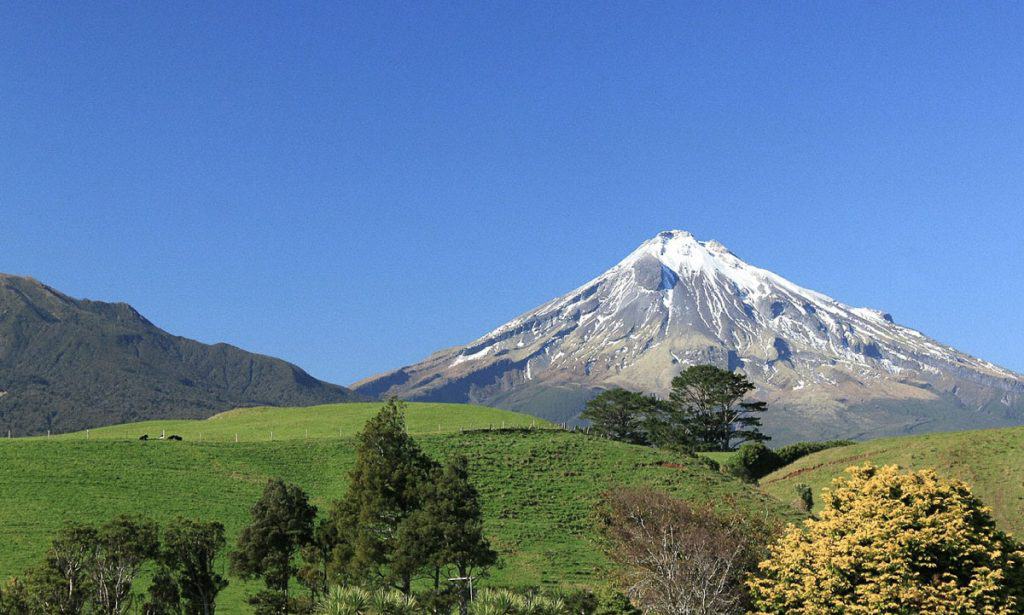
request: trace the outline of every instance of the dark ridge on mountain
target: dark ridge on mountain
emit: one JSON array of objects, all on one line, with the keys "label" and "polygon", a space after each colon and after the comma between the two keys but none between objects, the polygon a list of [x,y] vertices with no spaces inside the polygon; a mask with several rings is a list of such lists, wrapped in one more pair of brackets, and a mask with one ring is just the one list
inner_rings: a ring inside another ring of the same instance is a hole
[{"label": "dark ridge on mountain", "polygon": [[275,358],[251,353],[227,344],[209,345],[167,333],[154,325],[127,304],[74,299],[30,278],[0,274],[0,436],[42,434],[49,430],[58,433],[123,422],[162,418],[204,418],[231,408],[256,405],[299,406],[361,399],[348,389],[318,380],[296,366]]},{"label": "dark ridge on mountain", "polygon": [[557,421],[573,421],[588,398],[613,385],[667,396],[672,378],[688,365],[710,363],[747,374],[771,409],[764,422],[775,442],[828,437],[863,437],[1024,424],[1024,377],[951,348],[897,323],[889,313],[847,305],[744,262],[717,241],[699,241],[685,231],[667,231],[647,241],[616,266],[586,284],[523,315],[468,344],[436,352],[421,362],[353,384],[355,392],[380,397],[395,395],[412,400],[471,402],[526,412]]}]

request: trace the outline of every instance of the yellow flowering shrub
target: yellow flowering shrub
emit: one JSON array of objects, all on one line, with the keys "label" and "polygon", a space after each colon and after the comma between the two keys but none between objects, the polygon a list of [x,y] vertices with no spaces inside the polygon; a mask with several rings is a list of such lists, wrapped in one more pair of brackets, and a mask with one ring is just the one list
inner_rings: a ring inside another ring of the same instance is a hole
[{"label": "yellow flowering shrub", "polygon": [[846,469],[849,476],[839,478],[822,494],[825,507],[819,518],[806,521],[803,527],[790,526],[770,550],[769,559],[761,563],[759,576],[748,581],[757,614],[822,614],[1011,614],[1024,612],[1024,551],[1021,544],[996,528],[989,512],[963,482],[943,480],[930,470],[902,474],[897,466],[876,467],[869,464]]}]

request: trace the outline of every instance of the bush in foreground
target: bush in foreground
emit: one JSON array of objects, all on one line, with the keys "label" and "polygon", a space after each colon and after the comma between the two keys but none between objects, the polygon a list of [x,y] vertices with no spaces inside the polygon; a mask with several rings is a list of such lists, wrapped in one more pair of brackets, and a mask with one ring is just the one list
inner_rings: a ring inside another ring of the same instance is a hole
[{"label": "bush in foreground", "polygon": [[743,612],[747,604],[747,592],[743,580],[766,554],[765,546],[775,529],[751,518],[734,515],[725,516],[708,507],[696,506],[650,489],[617,489],[606,494],[602,523],[604,531],[610,542],[612,558],[626,570],[624,581],[635,604],[644,612],[672,615],[725,615]]},{"label": "bush in foreground", "polygon": [[760,564],[761,576],[749,582],[757,613],[773,614],[848,613],[973,613],[1006,614],[1019,613],[1024,605],[1024,552],[1020,544],[996,528],[990,513],[962,482],[942,480],[931,470],[902,474],[896,466],[875,467],[869,464],[848,469],[849,478],[838,478],[824,495],[825,508],[819,519],[806,521],[803,528],[792,527],[771,549],[770,558]]}]

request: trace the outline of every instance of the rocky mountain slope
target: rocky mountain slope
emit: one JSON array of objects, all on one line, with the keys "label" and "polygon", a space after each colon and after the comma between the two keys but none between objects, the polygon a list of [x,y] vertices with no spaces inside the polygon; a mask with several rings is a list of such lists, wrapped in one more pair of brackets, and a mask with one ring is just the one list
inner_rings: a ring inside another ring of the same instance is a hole
[{"label": "rocky mountain slope", "polygon": [[873,309],[851,307],[744,262],[716,241],[699,241],[687,232],[669,230],[644,243],[623,261],[588,283],[521,316],[466,345],[437,352],[421,362],[356,383],[353,390],[371,396],[398,395],[412,400],[467,401],[534,413],[555,420],[572,420],[588,398],[603,388],[618,386],[667,395],[672,377],[688,364],[711,363],[743,372],[758,386],[757,395],[772,405],[765,424],[778,442],[817,437],[859,437],[1024,423],[1024,377],[941,344]]},{"label": "rocky mountain slope", "polygon": [[317,380],[293,364],[274,358],[251,353],[226,344],[209,345],[171,335],[155,326],[128,305],[73,299],[30,278],[0,275],[0,435],[23,435],[70,431],[114,423],[159,418],[203,418],[234,407],[256,405],[306,405],[359,399],[350,390]]}]

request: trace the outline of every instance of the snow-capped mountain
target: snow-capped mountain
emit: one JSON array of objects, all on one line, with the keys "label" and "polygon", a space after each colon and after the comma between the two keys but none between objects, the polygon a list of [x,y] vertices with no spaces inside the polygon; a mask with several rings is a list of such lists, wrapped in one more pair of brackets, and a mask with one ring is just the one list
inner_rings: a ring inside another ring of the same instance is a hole
[{"label": "snow-capped mountain", "polygon": [[960,352],[894,322],[888,314],[868,308],[854,308],[742,261],[717,241],[699,241],[685,231],[667,231],[646,242],[613,268],[586,284],[523,315],[464,346],[439,351],[422,362],[354,384],[357,393],[380,396],[394,395],[413,400],[469,401],[524,411],[559,420],[572,420],[587,399],[603,388],[617,386],[666,395],[673,376],[689,364],[712,363],[745,373],[758,387],[757,395],[771,403],[765,426],[777,441],[816,437],[863,436],[1024,423],[1024,377]]}]

